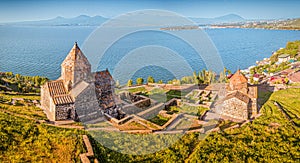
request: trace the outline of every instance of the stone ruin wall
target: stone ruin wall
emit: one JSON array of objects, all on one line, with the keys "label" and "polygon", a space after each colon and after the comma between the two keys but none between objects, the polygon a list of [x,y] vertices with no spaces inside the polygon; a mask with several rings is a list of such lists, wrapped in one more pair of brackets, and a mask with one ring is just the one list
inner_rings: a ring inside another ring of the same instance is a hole
[{"label": "stone ruin wall", "polygon": [[139,116],[145,119],[149,119],[155,117],[159,112],[165,108],[165,104],[164,103],[160,103],[148,109],[137,114]]},{"label": "stone ruin wall", "polygon": [[126,105],[122,107],[122,111],[123,111],[128,115],[132,114],[136,114],[140,112],[144,111],[144,109],[136,107],[132,104],[128,104],[130,105]]},{"label": "stone ruin wall", "polygon": [[171,106],[178,106],[179,105],[178,100],[179,99],[174,98],[172,99],[165,104],[165,110],[170,110]]},{"label": "stone ruin wall", "polygon": [[148,98],[144,98],[146,99],[141,99],[141,100],[134,103],[133,103],[136,107],[141,108],[146,108],[150,106],[151,104],[151,100]]}]

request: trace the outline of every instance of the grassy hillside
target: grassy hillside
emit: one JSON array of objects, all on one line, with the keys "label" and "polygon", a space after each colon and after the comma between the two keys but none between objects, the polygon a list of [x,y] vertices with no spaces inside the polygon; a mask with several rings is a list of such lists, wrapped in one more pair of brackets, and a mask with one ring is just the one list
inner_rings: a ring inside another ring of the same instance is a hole
[{"label": "grassy hillside", "polygon": [[219,132],[212,133],[203,140],[199,138],[199,134],[195,133],[188,134],[184,136],[178,141],[170,147],[161,151],[151,154],[134,156],[121,154],[106,148],[97,142],[93,141],[94,148],[98,159],[104,162],[300,162],[300,148],[299,144],[300,138],[300,128],[290,121],[278,107],[273,102],[278,101],[292,118],[293,121],[298,122],[300,113],[300,89],[289,89],[273,93],[261,110],[262,115],[251,123],[246,124],[240,128],[222,130]]},{"label": "grassy hillside", "polygon": [[282,48],[276,51],[270,58],[272,62],[276,62],[278,60],[278,56],[282,54],[289,54],[291,58],[294,58],[295,57],[300,59],[300,42],[298,39],[297,41],[289,42],[288,41],[285,48]]},{"label": "grassy hillside", "polygon": [[[262,115],[251,123],[246,124],[240,128],[230,129],[225,129],[222,126],[220,132],[212,133],[204,139],[199,139],[199,134],[195,133],[187,134],[170,147],[156,153],[145,155],[125,155],[104,147],[92,138],[90,139],[93,146],[95,155],[100,162],[246,162],[300,162],[300,148],[299,144],[300,136],[299,120],[300,112],[300,89],[289,89],[273,93],[261,110]],[[85,132],[74,129],[66,129],[40,124],[38,120],[42,120],[46,118],[39,108],[29,105],[28,100],[38,100],[38,96],[10,95],[6,95],[0,94],[2,98],[0,101],[0,162],[80,162],[79,158],[79,154],[85,151],[81,136]],[[24,102],[20,102],[17,106],[11,104],[11,98],[24,98]],[[282,106],[282,110],[274,104],[275,101]],[[125,141],[125,136],[121,139],[117,139],[115,143],[119,141]],[[124,147],[129,144],[124,143]],[[220,125],[224,125],[223,121]],[[110,135],[107,139],[111,139]]]},{"label": "grassy hillside", "polygon": [[39,93],[40,91],[40,86],[44,84],[48,79],[44,77],[36,76],[25,76],[18,74],[14,74],[11,72],[0,72],[0,91],[10,91],[26,93]]},{"label": "grassy hillside", "polygon": [[188,162],[203,161],[216,162],[214,161],[231,162],[245,162],[243,161],[252,162],[300,162],[300,148],[299,144],[300,136],[300,128],[294,125],[286,117],[278,107],[274,105],[275,101],[280,102],[288,112],[293,116],[293,120],[299,121],[300,111],[300,105],[299,101],[300,97],[300,89],[289,89],[273,93],[269,100],[266,102],[261,111],[262,115],[251,123],[239,128],[223,131],[220,133],[214,133],[198,144],[194,151],[186,161]]},{"label": "grassy hillside", "polygon": [[[46,124],[40,124],[38,120],[46,119],[45,114],[38,108],[32,105],[30,107],[28,100],[35,100],[40,98],[37,96],[9,95],[4,95],[0,93],[1,100],[0,101],[0,162],[80,162],[79,155],[85,151],[81,135],[84,132],[74,129],[66,129],[49,126]],[[24,98],[24,102],[19,102],[17,106],[10,104],[12,98]]]}]

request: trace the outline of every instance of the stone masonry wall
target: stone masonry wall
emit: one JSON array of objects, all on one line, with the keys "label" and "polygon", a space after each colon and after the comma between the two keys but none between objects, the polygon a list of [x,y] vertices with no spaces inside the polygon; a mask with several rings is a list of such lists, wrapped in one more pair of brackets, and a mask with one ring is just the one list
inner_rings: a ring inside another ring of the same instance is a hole
[{"label": "stone masonry wall", "polygon": [[137,114],[139,116],[145,119],[149,119],[155,117],[159,112],[165,108],[165,104],[164,103],[160,103],[148,109]]},{"label": "stone masonry wall", "polygon": [[47,88],[46,84],[42,86],[41,89],[41,103],[42,109],[45,109],[50,110],[50,97],[49,90]]},{"label": "stone masonry wall", "polygon": [[101,110],[100,110],[96,96],[95,91],[95,87],[93,83],[90,83],[88,87],[81,92],[75,99],[75,104],[76,112],[78,116],[80,121],[87,121],[91,120],[96,119],[102,116]]},{"label": "stone masonry wall", "polygon": [[168,110],[172,107],[170,106],[178,106],[178,99],[174,98],[172,99],[165,104],[165,109]]},{"label": "stone masonry wall", "polygon": [[55,120],[63,120],[72,119],[72,120],[76,119],[75,105],[73,104],[65,104],[61,105],[56,105],[55,112],[55,118],[56,116]]},{"label": "stone masonry wall", "polygon": [[114,82],[109,73],[104,71],[100,72],[96,72],[95,75],[95,90],[96,96],[98,100],[100,108],[101,108],[105,113],[107,109],[115,107],[114,94]]},{"label": "stone masonry wall", "polygon": [[240,119],[244,119],[244,120],[248,119],[248,104],[236,98],[232,98],[225,101],[224,101],[222,110],[222,114],[235,118]]}]

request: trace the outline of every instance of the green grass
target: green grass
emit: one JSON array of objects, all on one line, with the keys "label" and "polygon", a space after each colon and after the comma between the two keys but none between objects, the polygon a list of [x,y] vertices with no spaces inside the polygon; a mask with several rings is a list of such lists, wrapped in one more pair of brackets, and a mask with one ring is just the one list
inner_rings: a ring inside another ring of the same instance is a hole
[{"label": "green grass", "polygon": [[209,108],[207,108],[199,106],[192,106],[183,104],[182,106],[181,104],[179,111],[180,113],[184,113],[196,116],[199,115],[201,115],[205,113],[205,111],[209,110]]},{"label": "green grass", "polygon": [[161,115],[156,115],[156,116],[150,119],[149,120],[149,121],[161,126],[162,126],[166,123],[167,123],[170,118],[169,117],[165,117]]},{"label": "green grass", "polygon": [[283,108],[292,120],[299,126],[300,126],[300,89],[294,88],[296,89],[292,89],[282,90],[277,92],[273,94],[270,98],[271,101],[278,101]]},{"label": "green grass", "polygon": [[[113,162],[299,162],[300,156],[300,148],[299,144],[300,136],[300,131],[299,127],[293,125],[274,104],[274,100],[286,105],[292,105],[286,110],[294,110],[298,111],[300,91],[296,89],[290,89],[273,93],[261,109],[261,116],[256,119],[251,123],[248,123],[239,128],[223,130],[238,123],[227,121],[220,122],[218,126],[222,129],[220,132],[213,132],[206,136],[202,135],[200,139],[198,133],[185,134],[181,139],[163,149],[152,154],[142,155],[127,155],[119,153],[102,146],[99,142],[103,142],[113,146],[112,149],[130,152],[129,149],[140,154],[144,149],[151,151],[164,145],[166,140],[174,140],[167,134],[165,138],[159,137],[162,135],[153,136],[151,140],[149,135],[143,135],[140,137],[132,137],[132,135],[120,135],[120,133],[99,133],[102,137],[94,138],[100,141],[95,143],[97,154],[97,158],[105,163],[108,159]],[[188,125],[188,121],[183,121],[176,127],[181,128]],[[295,104],[296,108],[292,108]],[[148,140],[145,142],[140,140]],[[97,135],[98,133],[93,133]]]},{"label": "green grass", "polygon": [[[85,151],[81,135],[86,132],[75,129],[69,129],[59,128],[38,123],[37,120],[46,119],[46,117],[42,110],[29,102],[20,102],[23,106],[15,106],[5,103],[0,103],[0,162],[80,162],[79,154],[83,153]],[[39,99],[39,96],[13,95],[5,95],[1,94],[5,102],[9,102],[13,98],[23,98],[26,100],[30,100]],[[24,106],[31,104],[33,106]]]},{"label": "green grass", "polygon": [[[94,149],[95,155],[101,162],[209,162],[299,162],[300,158],[300,148],[299,144],[300,136],[300,128],[293,125],[274,104],[274,100],[280,103],[295,123],[299,120],[300,96],[300,89],[289,89],[275,92],[271,95],[261,109],[261,116],[256,119],[251,123],[246,124],[240,128],[225,130],[218,132],[213,132],[203,139],[199,139],[199,134],[195,133],[187,134],[182,137],[182,135],[156,134],[129,134],[118,132],[93,131],[89,133],[94,136],[91,140]],[[79,162],[79,154],[84,152],[82,140],[80,135],[85,132],[79,130],[58,128],[37,123],[33,120],[13,115],[14,114],[21,114],[36,119],[40,118],[30,113],[38,114],[41,110],[37,108],[25,106],[12,106],[9,110],[12,114],[0,111],[0,162]],[[221,122],[219,126],[223,129],[236,123],[231,122]],[[196,109],[186,108],[181,111],[179,107],[179,111],[191,112],[191,114],[195,114]],[[115,152],[119,151],[133,153],[139,155],[128,155]],[[140,155],[144,152],[154,151],[162,148],[163,149],[146,155]],[[8,95],[3,98],[8,99],[12,97]],[[7,107],[8,103],[0,105]],[[182,127],[187,124],[181,124]],[[262,94],[263,97],[268,95]]]},{"label": "green grass", "polygon": [[97,128],[100,127],[98,128],[107,127],[111,127],[112,126],[108,121],[104,121],[102,122],[101,122],[93,124],[87,124],[85,125],[89,128]]},{"label": "green grass", "polygon": [[288,86],[300,86],[300,83],[290,83],[292,84],[288,84]]},{"label": "green grass", "polygon": [[188,92],[184,92],[176,90],[171,90],[166,93],[167,97],[167,101],[172,100],[170,99],[176,98],[180,99],[186,95],[187,93]]},{"label": "green grass", "polygon": [[4,97],[6,99],[11,100],[13,98],[22,98],[26,100],[40,100],[40,96],[35,94],[29,93],[25,94],[27,93],[20,93],[22,94],[15,92],[9,92],[5,93],[0,93],[0,96]]},{"label": "green grass", "polygon": [[[249,123],[242,127],[211,134],[203,141],[198,144],[194,151],[186,161],[189,162],[200,162],[204,161],[211,162],[295,162],[299,161],[300,151],[299,141],[300,139],[300,129],[292,124],[274,104],[273,101],[274,100],[284,103],[292,103],[297,102],[299,98],[290,99],[293,97],[299,97],[300,93],[299,90],[291,89],[273,93],[270,99],[264,105],[261,110],[262,115],[251,123]],[[227,122],[222,125],[229,125]],[[289,94],[293,92],[293,95]],[[294,105],[298,107],[298,104]]]},{"label": "green grass", "polygon": [[[4,99],[2,103],[0,100],[0,110],[5,111],[11,112],[20,115],[27,116],[30,118],[38,119],[40,120],[45,119],[43,120],[47,119],[46,116],[42,110],[42,109],[39,108],[35,106],[30,102],[28,101],[34,100],[38,100],[41,98],[38,96],[28,95],[10,94],[0,94],[3,98]],[[12,98],[22,98],[25,100],[23,101],[18,101],[18,106],[11,105],[10,103],[12,100]]]},{"label": "green grass", "polygon": [[184,117],[185,118],[182,118],[178,124],[178,125],[175,126],[175,129],[178,130],[183,130],[190,129],[193,122],[188,118]]},{"label": "green grass", "polygon": [[146,87],[138,87],[136,88],[130,88],[127,90],[131,93],[141,92],[145,92],[148,91],[144,88]]},{"label": "green grass", "polygon": [[84,133],[78,130],[70,129],[65,129],[53,127],[42,124],[38,124],[33,120],[29,120],[25,118],[21,118],[5,113],[0,112],[0,162],[80,162],[79,158],[79,154],[84,152],[83,143],[80,134]]}]

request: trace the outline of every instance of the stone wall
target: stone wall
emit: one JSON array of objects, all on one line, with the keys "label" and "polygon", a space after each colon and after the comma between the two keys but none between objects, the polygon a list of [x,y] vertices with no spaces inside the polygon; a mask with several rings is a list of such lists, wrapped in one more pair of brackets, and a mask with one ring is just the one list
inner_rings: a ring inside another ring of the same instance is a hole
[{"label": "stone wall", "polygon": [[165,104],[165,110],[169,110],[171,107],[172,106],[178,106],[178,99],[174,98],[172,99]]},{"label": "stone wall", "polygon": [[46,85],[41,86],[41,103],[42,109],[44,109],[49,110],[50,108],[50,96],[49,91],[46,84],[48,83],[44,84]]},{"label": "stone wall", "polygon": [[63,104],[61,105],[56,105],[55,110],[55,120],[65,120],[70,119],[74,120],[76,119],[76,115],[75,106],[74,104]]},{"label": "stone wall", "polygon": [[101,110],[102,110],[105,112],[109,111],[107,109],[113,108],[116,106],[114,98],[114,82],[110,74],[109,74],[108,70],[105,71],[97,72],[93,75],[95,75],[95,80],[94,85],[95,83],[95,89],[96,97],[98,101]]},{"label": "stone wall", "polygon": [[87,59],[82,52],[76,43],[75,44],[68,54],[65,59],[61,65],[61,79],[63,79],[65,85],[69,92],[69,85],[71,82],[71,87],[73,87],[78,83],[84,80],[86,80],[86,82],[91,75],[91,66]]},{"label": "stone wall", "polygon": [[244,119],[244,120],[248,119],[248,104],[236,98],[233,98],[226,100],[223,102],[222,113],[222,114],[235,118],[240,119]]},{"label": "stone wall", "polygon": [[76,112],[81,122],[84,122],[96,119],[102,116],[103,116],[101,112],[100,108],[98,104],[98,101],[96,97],[95,91],[95,87],[93,83],[90,83],[87,87],[78,94],[75,98],[75,104]]},{"label": "stone wall", "polygon": [[257,98],[258,96],[258,87],[256,86],[250,86],[249,88],[248,95],[252,98]]},{"label": "stone wall", "polygon": [[151,104],[151,100],[148,98],[144,99],[143,99],[134,103],[133,103],[136,107],[141,108],[146,108],[150,106]]},{"label": "stone wall", "polygon": [[258,113],[258,108],[257,101],[254,97],[253,99],[252,97],[251,102],[249,105],[250,105],[249,112],[250,118],[255,117]]},{"label": "stone wall", "polygon": [[165,104],[161,103],[158,104],[144,111],[137,114],[139,116],[145,119],[149,119],[155,117],[159,112],[165,108]]},{"label": "stone wall", "polygon": [[131,104],[127,105],[126,105],[122,107],[122,111],[124,111],[127,115],[130,114],[136,114],[145,110],[146,109],[136,107],[135,105]]}]

